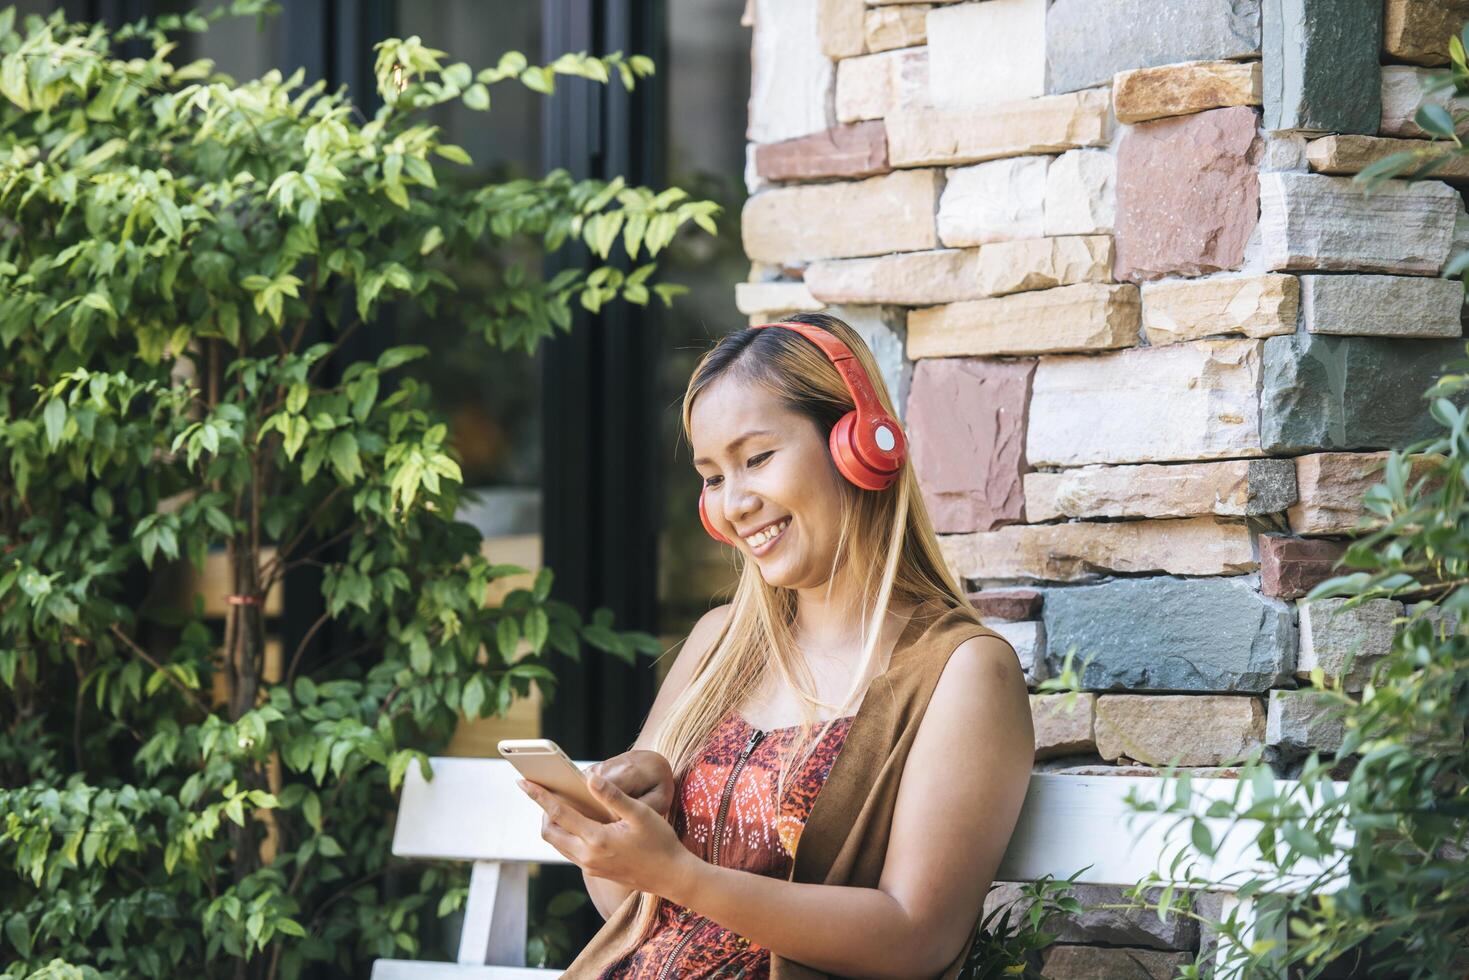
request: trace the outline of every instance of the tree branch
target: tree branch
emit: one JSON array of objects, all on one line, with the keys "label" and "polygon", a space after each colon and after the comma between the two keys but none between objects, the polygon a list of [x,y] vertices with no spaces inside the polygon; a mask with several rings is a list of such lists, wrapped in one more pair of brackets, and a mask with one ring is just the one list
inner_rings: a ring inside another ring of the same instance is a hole
[{"label": "tree branch", "polygon": [[121,630],[115,623],[109,627],[111,633],[138,656],[164,675],[183,694],[197,705],[207,714],[211,712],[211,707],[202,697],[199,693],[188,687]]}]

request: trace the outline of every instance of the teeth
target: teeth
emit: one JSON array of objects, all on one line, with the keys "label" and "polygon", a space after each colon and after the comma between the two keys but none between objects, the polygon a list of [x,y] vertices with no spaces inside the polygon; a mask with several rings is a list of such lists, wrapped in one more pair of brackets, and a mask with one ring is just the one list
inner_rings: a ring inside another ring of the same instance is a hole
[{"label": "teeth", "polygon": [[777,523],[754,535],[745,538],[752,548],[759,547],[781,533],[789,525],[789,518]]}]

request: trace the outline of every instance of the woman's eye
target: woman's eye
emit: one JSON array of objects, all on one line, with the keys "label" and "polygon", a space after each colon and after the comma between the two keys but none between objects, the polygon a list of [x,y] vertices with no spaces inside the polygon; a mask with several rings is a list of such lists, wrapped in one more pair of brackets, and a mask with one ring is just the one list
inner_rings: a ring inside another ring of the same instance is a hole
[{"label": "woman's eye", "polygon": [[754,466],[764,461],[773,454],[773,451],[766,451],[750,458],[747,462],[747,465]]},{"label": "woman's eye", "polygon": [[704,479],[704,485],[709,488],[715,487],[721,478],[717,476],[712,476]]}]

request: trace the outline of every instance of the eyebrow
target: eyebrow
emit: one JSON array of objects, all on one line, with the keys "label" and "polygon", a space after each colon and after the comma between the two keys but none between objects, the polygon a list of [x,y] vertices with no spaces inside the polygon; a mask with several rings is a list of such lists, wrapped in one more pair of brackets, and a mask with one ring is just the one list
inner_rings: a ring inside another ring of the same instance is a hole
[{"label": "eyebrow", "polygon": [[[763,435],[767,436],[776,434],[770,430],[759,429],[748,431],[735,439],[728,445],[727,450],[732,451],[750,438]],[[707,458],[700,457],[693,460],[694,465],[707,465],[712,461]]]}]

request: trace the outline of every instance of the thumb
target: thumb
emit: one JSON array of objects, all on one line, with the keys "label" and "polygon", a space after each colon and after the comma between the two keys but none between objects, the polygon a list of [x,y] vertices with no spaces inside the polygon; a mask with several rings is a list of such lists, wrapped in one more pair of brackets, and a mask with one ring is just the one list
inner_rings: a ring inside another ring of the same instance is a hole
[{"label": "thumb", "polygon": [[611,781],[597,774],[591,774],[588,778],[588,784],[594,797],[604,804],[613,815],[619,818],[628,817],[634,815],[636,802]]}]

